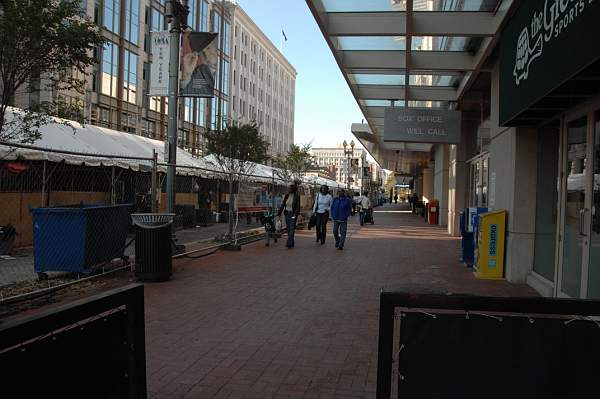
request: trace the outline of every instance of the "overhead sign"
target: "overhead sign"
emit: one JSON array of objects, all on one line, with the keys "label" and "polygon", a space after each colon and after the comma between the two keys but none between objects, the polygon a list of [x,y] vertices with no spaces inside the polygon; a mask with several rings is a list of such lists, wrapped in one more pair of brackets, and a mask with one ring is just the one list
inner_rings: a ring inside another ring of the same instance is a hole
[{"label": "overhead sign", "polygon": [[148,95],[153,96],[168,96],[169,70],[170,42],[169,31],[159,31],[157,32],[151,32],[151,50],[152,58],[150,74],[150,83]]},{"label": "overhead sign", "polygon": [[596,41],[600,34],[600,0],[524,0],[509,21],[502,35],[500,50],[500,123],[507,126],[512,120],[578,72],[600,57],[600,46],[596,45]]},{"label": "overhead sign", "polygon": [[183,49],[182,72],[180,88],[180,95],[184,97],[202,97],[209,98],[214,97],[215,79],[218,63],[218,58],[216,33],[202,32],[194,32],[187,30],[183,36]]},{"label": "overhead sign", "polygon": [[385,109],[384,120],[384,141],[395,142],[438,143],[460,143],[461,117],[460,111],[437,109],[389,107]]}]

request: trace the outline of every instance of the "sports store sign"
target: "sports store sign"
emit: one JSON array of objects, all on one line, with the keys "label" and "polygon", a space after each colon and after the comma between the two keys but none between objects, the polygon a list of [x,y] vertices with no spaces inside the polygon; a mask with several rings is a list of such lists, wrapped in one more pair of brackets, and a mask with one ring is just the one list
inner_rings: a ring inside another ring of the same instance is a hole
[{"label": "sports store sign", "polygon": [[600,56],[600,46],[595,42],[600,35],[600,0],[524,0],[503,30],[500,48],[500,124],[507,124],[525,110]]}]

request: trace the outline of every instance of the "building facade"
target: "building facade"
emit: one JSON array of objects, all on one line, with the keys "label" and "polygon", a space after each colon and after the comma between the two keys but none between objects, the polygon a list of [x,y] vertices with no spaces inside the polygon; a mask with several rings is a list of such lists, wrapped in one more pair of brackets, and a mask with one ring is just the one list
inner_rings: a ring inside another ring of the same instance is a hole
[{"label": "building facade", "polygon": [[256,122],[265,139],[271,144],[271,155],[286,152],[294,141],[295,82],[297,74],[295,69],[283,55],[244,11],[241,7],[235,5],[232,9],[232,46],[231,79],[229,79],[231,97],[230,116],[231,120],[244,123]]},{"label": "building facade", "polygon": [[339,182],[345,184],[349,183],[350,186],[357,187],[362,189],[364,179],[368,174],[368,170],[365,176],[365,167],[369,167],[366,159],[367,153],[364,149],[355,148],[353,153],[349,158],[344,152],[344,148],[340,146],[331,148],[312,148],[311,151],[314,161],[317,166],[326,168],[332,165],[335,167],[336,174],[335,179]]},{"label": "building facade", "polygon": [[[202,156],[205,151],[203,137],[207,129],[222,127],[233,121],[247,122],[252,120],[265,121],[262,130],[274,149],[284,151],[293,141],[293,120],[295,71],[239,6],[232,0],[189,0],[188,26],[193,30],[217,32],[219,62],[215,79],[215,97],[211,99],[197,98],[181,98],[179,109],[178,145],[196,156]],[[93,50],[98,63],[89,71],[84,94],[73,92],[56,92],[45,87],[43,78],[38,84],[39,92],[24,91],[15,96],[14,106],[25,108],[43,102],[60,99],[70,104],[75,104],[82,109],[85,122],[164,141],[167,131],[168,98],[148,96],[150,81],[150,32],[168,30],[168,22],[165,17],[165,0],[88,0],[83,2],[87,16],[100,26],[107,41],[106,46]],[[242,97],[245,111],[242,115],[237,106],[232,107],[233,89],[238,90],[235,96],[237,103]],[[239,90],[238,80],[244,75],[244,90]],[[238,26],[237,35],[232,28],[234,17]],[[234,56],[234,46],[239,54]]]}]

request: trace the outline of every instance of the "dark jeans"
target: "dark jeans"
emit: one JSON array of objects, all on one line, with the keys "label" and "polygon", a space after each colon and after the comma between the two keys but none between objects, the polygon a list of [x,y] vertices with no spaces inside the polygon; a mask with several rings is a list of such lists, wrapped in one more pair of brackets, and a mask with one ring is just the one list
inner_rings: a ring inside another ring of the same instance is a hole
[{"label": "dark jeans", "polygon": [[365,217],[365,213],[366,211],[364,209],[359,211],[360,225],[363,226],[364,224]]},{"label": "dark jeans", "polygon": [[334,220],[333,227],[333,232],[336,244],[336,248],[338,246],[343,247],[344,245],[345,240],[347,231],[347,220],[340,221],[336,220]]},{"label": "dark jeans", "polygon": [[317,240],[319,240],[323,243],[325,242],[326,238],[327,227],[326,227],[328,220],[329,216],[329,212],[325,211],[324,213],[316,213],[316,236]]},{"label": "dark jeans", "polygon": [[295,215],[291,212],[285,212],[285,216],[287,232],[288,235],[287,244],[288,247],[293,247],[294,245],[294,239],[296,223],[297,219]]}]

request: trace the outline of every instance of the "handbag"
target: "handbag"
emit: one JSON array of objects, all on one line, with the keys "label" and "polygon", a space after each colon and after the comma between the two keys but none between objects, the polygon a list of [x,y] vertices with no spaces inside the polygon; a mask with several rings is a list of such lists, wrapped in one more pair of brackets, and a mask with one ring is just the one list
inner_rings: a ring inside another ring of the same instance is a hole
[{"label": "handbag", "polygon": [[309,230],[316,226],[316,215],[317,214],[313,213],[310,218],[309,220],[308,227]]}]

